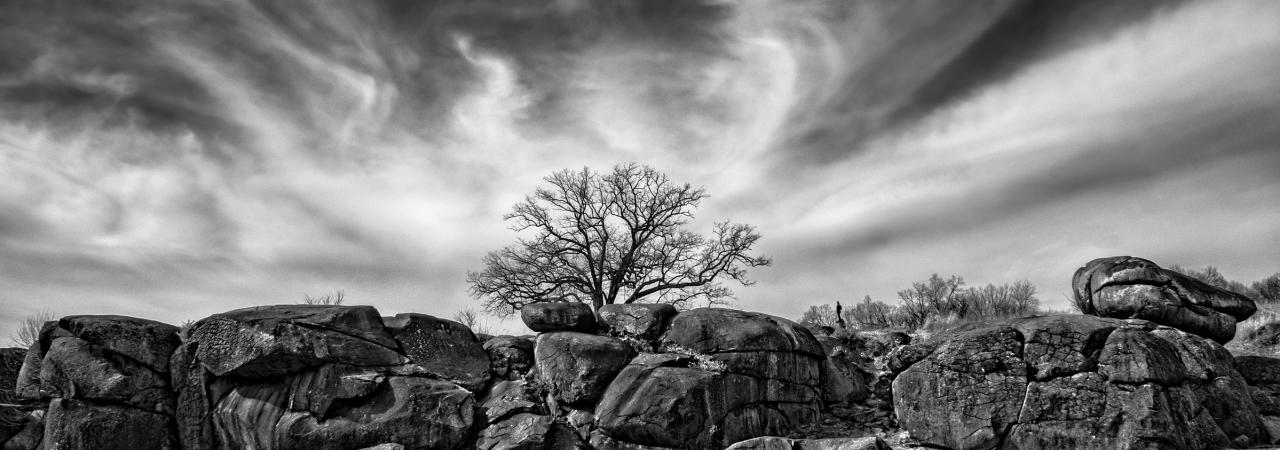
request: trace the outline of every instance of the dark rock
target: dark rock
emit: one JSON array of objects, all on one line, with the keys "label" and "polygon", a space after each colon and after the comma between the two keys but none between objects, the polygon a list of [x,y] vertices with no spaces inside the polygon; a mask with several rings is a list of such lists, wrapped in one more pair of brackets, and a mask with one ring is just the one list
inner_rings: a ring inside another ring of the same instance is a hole
[{"label": "dark rock", "polygon": [[402,364],[408,361],[398,351],[398,346],[382,324],[382,319],[374,308],[365,306],[280,305],[248,308],[214,315],[194,324],[190,340],[197,343],[196,358],[215,376],[231,375],[256,378],[282,375],[333,362],[365,366],[386,366]]},{"label": "dark rock", "polygon": [[482,431],[476,443],[476,448],[480,450],[544,450],[553,422],[551,416],[521,413],[489,426]]},{"label": "dark rock", "polygon": [[531,395],[524,381],[501,381],[491,386],[488,393],[481,403],[481,412],[490,424],[504,419],[512,415],[522,413],[546,413],[538,400]]},{"label": "dark rock", "polygon": [[881,439],[875,436],[856,438],[802,439],[790,439],[779,437],[765,436],[742,441],[729,446],[726,450],[891,450],[890,446]]},{"label": "dark rock", "polygon": [[0,348],[0,403],[11,403],[17,400],[17,396],[15,392],[19,373],[23,364],[28,349],[20,348]]},{"label": "dark rock", "polygon": [[457,449],[468,446],[474,423],[474,398],[470,392],[449,382],[413,377],[390,377],[381,390],[365,402],[340,409],[336,413],[321,420],[307,413],[288,412],[281,420],[277,430],[277,448],[312,449],[344,449],[384,442],[392,435],[396,442],[411,448]]},{"label": "dark rock", "polygon": [[1076,271],[1072,281],[1076,302],[1086,314],[1125,319],[1131,318],[1144,319],[1176,328],[1225,343],[1234,337],[1236,323],[1246,319],[1256,311],[1256,304],[1244,295],[1218,288],[1182,274],[1162,268],[1148,260],[1125,256],[1095,259]]},{"label": "dark rock", "polygon": [[674,346],[703,354],[734,352],[791,352],[809,355],[820,359],[826,356],[821,346],[810,331],[789,320],[761,313],[717,308],[700,308],[678,314],[673,320],[668,330],[661,338],[662,347]]},{"label": "dark rock", "polygon": [[393,319],[385,321],[395,340],[408,358],[429,372],[450,380],[474,391],[480,390],[489,380],[490,360],[484,348],[470,329],[461,323],[422,314],[406,313],[396,315]]},{"label": "dark rock", "polygon": [[534,342],[532,338],[501,335],[484,342],[483,347],[489,356],[491,372],[498,378],[514,379],[524,376],[533,366],[533,358]]},{"label": "dark rock", "polygon": [[894,403],[900,425],[921,441],[954,448],[991,448],[997,446],[1004,430],[1016,422],[1027,386],[1027,369],[1022,357],[1022,337],[1015,329],[1005,326],[974,331],[962,334],[941,345],[927,358],[911,366],[896,377],[893,383]]},{"label": "dark rock", "polygon": [[195,349],[196,343],[189,341],[179,345],[170,360],[170,382],[176,398],[174,417],[178,438],[184,450],[205,450],[217,448],[215,445],[212,413],[215,400],[219,397],[211,397],[207,387],[212,381],[212,376],[195,357]]},{"label": "dark rock", "polygon": [[73,337],[70,332],[58,326],[58,321],[48,321],[42,326],[38,339],[33,343],[26,354],[16,382],[15,391],[19,398],[49,400],[51,392],[44,391],[39,375],[42,369],[42,361],[49,346],[54,339],[62,337]]},{"label": "dark rock", "polygon": [[812,386],[821,384],[821,369],[822,359],[804,353],[756,351],[752,352],[736,352],[714,353],[707,356],[706,360],[724,365],[718,371],[747,375],[755,377],[785,380],[789,382]]},{"label": "dark rock", "polygon": [[614,338],[575,332],[554,332],[538,335],[535,349],[535,358],[539,376],[550,388],[552,394],[559,400],[569,404],[588,404],[597,401],[610,382],[628,362],[633,354],[631,348],[621,341]]},{"label": "dark rock", "polygon": [[1098,363],[1098,373],[1113,382],[1128,383],[1140,383],[1151,382],[1163,385],[1172,385],[1181,383],[1186,378],[1186,371],[1175,348],[1166,341],[1144,331],[1135,329],[1118,329],[1110,334],[1102,351]]},{"label": "dark rock", "polygon": [[111,450],[174,449],[179,448],[170,433],[170,418],[165,415],[117,405],[103,404],[71,399],[56,399],[51,402],[46,417],[43,447],[51,449],[96,449]]},{"label": "dark rock", "polygon": [[818,410],[818,392],[812,387],[734,374],[710,372],[693,368],[663,367],[632,365],[626,368],[611,385],[596,409],[597,427],[613,439],[637,445],[664,447],[722,448],[734,442],[769,434],[785,434],[800,424],[816,420]]},{"label": "dark rock", "polygon": [[1055,315],[1011,321],[1011,323],[1025,338],[1024,357],[1032,371],[1032,378],[1041,381],[1096,369],[1101,351],[1108,337],[1115,329],[1127,325],[1121,320],[1081,315]]},{"label": "dark rock", "polygon": [[862,353],[843,342],[837,342],[822,345],[827,354],[826,360],[821,363],[820,370],[821,379],[823,384],[823,399],[825,403],[862,402],[870,395],[870,384],[875,380],[876,375]]},{"label": "dark rock", "polygon": [[359,448],[392,441],[413,448],[432,448],[449,449],[462,448],[468,444],[474,421],[474,400],[470,392],[450,382],[416,377],[390,377],[377,391],[363,401],[333,410],[330,415],[321,418],[308,411],[290,410],[290,388],[282,383],[265,383],[237,386],[218,403],[213,416],[221,441],[234,448],[317,449],[340,449]]},{"label": "dark rock", "polygon": [[1062,448],[1085,449],[1135,448],[1218,448],[1267,442],[1266,424],[1229,352],[1212,340],[1172,328],[1134,322],[1079,316],[1055,316],[1013,320],[949,336],[894,380],[894,403],[900,425],[924,444],[961,449],[992,448]]},{"label": "dark rock", "polygon": [[602,306],[598,312],[601,329],[611,335],[632,337],[643,340],[652,340],[658,338],[665,331],[671,320],[677,313],[676,309],[668,304],[611,304]]},{"label": "dark rock", "polygon": [[54,339],[45,355],[40,374],[42,389],[65,399],[83,399],[116,402],[158,413],[171,413],[173,406],[168,377],[152,370],[133,359],[123,357],[75,336]]},{"label": "dark rock", "polygon": [[0,404],[0,445],[21,431],[27,425],[28,413],[17,405],[9,404]]},{"label": "dark rock", "polygon": [[44,437],[44,423],[45,410],[35,410],[27,414],[22,423],[22,428],[12,435],[3,440],[3,450],[35,450],[44,448],[40,446]]},{"label": "dark rock", "polygon": [[577,331],[591,333],[596,331],[596,318],[590,306],[584,303],[576,302],[550,302],[548,303],[536,303],[528,305],[521,309],[521,320],[532,330],[538,332],[565,331]]},{"label": "dark rock", "polygon": [[1280,358],[1267,357],[1261,356],[1239,356],[1235,358],[1239,372],[1249,384],[1280,384]]},{"label": "dark rock", "polygon": [[150,320],[123,316],[107,315],[82,315],[65,317],[59,320],[59,326],[75,336],[110,352],[128,357],[157,372],[166,373],[169,369],[169,359],[180,342],[178,335],[179,327]]}]

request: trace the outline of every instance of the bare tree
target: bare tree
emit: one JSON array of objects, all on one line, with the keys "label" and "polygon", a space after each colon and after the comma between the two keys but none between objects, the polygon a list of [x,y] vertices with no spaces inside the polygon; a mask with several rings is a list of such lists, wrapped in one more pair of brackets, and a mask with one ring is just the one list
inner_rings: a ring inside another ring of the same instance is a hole
[{"label": "bare tree", "polygon": [[1252,284],[1252,289],[1259,293],[1259,298],[1265,302],[1280,302],[1280,273],[1276,273]]},{"label": "bare tree", "polygon": [[822,304],[820,305],[812,305],[808,310],[803,313],[798,322],[801,325],[812,328],[829,327],[835,328],[838,322],[837,314],[834,308],[829,304]]},{"label": "bare tree", "polygon": [[303,304],[312,305],[341,305],[345,299],[345,294],[343,290],[339,290],[334,293],[328,293],[321,297],[312,297],[306,294],[304,296]]},{"label": "bare tree", "polygon": [[26,316],[20,320],[16,333],[10,336],[11,340],[16,347],[28,348],[39,339],[40,332],[46,322],[54,321],[58,319],[56,314],[50,310],[46,309],[42,309],[34,313]]},{"label": "bare tree", "polygon": [[746,276],[746,268],[770,265],[769,258],[748,253],[761,236],[751,226],[726,222],[716,223],[709,238],[684,229],[706,195],[703,189],[671,181],[666,175],[648,166],[624,163],[605,175],[586,168],[578,171],[563,170],[544,179],[550,186],[540,187],[504,217],[516,232],[525,234],[516,244],[488,254],[483,260],[485,268],[479,272],[467,272],[472,295],[483,300],[485,310],[506,316],[530,303],[565,300],[588,302],[594,309],[606,304],[652,301],[684,307],[699,299],[712,303],[725,300],[732,294],[721,282],[728,279],[746,285],[754,284]]},{"label": "bare tree", "polygon": [[468,327],[476,334],[490,334],[490,328],[482,322],[482,314],[474,308],[470,307],[465,307],[460,309],[453,315],[452,320],[460,323]]},{"label": "bare tree", "polygon": [[943,317],[953,313],[961,317],[965,315],[967,304],[958,298],[958,291],[964,283],[962,278],[954,275],[947,279],[942,279],[935,273],[928,279],[922,282],[914,282],[911,289],[899,291],[898,296],[902,302],[900,308],[906,316],[907,326],[913,329],[919,327],[931,316]]}]

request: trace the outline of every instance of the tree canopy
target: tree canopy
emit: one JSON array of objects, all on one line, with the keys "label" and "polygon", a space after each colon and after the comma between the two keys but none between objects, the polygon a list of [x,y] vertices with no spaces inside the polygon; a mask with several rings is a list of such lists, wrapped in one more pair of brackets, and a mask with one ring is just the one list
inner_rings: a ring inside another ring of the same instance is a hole
[{"label": "tree canopy", "polygon": [[504,316],[532,303],[564,300],[588,302],[596,309],[605,304],[643,301],[670,303],[683,308],[700,299],[712,303],[723,301],[732,294],[722,281],[733,281],[750,286],[746,268],[770,265],[769,257],[749,253],[761,236],[751,225],[716,222],[709,237],[685,229],[706,194],[704,189],[671,181],[668,176],[646,165],[622,164],[605,174],[588,169],[559,171],[545,178],[547,185],[537,189],[503,217],[520,236],[516,244],[487,254],[483,259],[484,270],[467,273],[472,295],[483,300],[485,309]]}]

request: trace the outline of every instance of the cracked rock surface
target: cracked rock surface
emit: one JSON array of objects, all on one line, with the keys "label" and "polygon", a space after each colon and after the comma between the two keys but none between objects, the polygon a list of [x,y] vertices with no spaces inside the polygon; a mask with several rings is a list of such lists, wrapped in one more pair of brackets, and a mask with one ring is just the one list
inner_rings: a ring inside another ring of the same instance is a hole
[{"label": "cracked rock surface", "polygon": [[679,313],[659,342],[668,353],[642,354],[633,360],[610,385],[596,408],[597,434],[592,436],[592,443],[607,442],[617,448],[724,448],[736,442],[764,435],[784,435],[800,425],[816,420],[822,399],[821,363],[826,360],[822,347],[809,331],[788,320],[764,314],[725,309],[705,308]]},{"label": "cracked rock surface", "polygon": [[1076,303],[1084,313],[1103,317],[1144,319],[1209,338],[1224,344],[1235,336],[1236,323],[1247,318],[1257,311],[1255,303],[1244,295],[1218,288],[1177,272],[1162,268],[1149,260],[1126,256],[1118,256],[1092,260],[1075,272],[1072,283]]},{"label": "cracked rock surface", "polygon": [[915,344],[906,368],[894,380],[894,404],[900,425],[923,443],[959,449],[1020,448],[1074,448],[1079,449],[1150,448],[1200,449],[1271,443],[1261,412],[1232,356],[1218,342],[1180,330],[1141,322],[1080,315],[1058,315],[1013,320],[936,336],[928,342]]}]

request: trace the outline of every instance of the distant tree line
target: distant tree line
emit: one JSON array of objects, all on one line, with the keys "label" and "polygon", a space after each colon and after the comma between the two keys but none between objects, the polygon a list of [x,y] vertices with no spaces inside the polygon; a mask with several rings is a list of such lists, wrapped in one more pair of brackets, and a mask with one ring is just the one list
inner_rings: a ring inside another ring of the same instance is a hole
[{"label": "distant tree line", "polygon": [[899,302],[891,305],[865,296],[862,301],[844,307],[839,316],[833,304],[812,305],[800,318],[800,323],[811,328],[836,327],[841,316],[848,327],[860,329],[893,328],[915,330],[935,322],[957,323],[1033,315],[1041,311],[1036,286],[1026,280],[1007,284],[966,287],[963,278],[955,275],[945,278],[933,273],[928,279],[913,283],[909,289],[900,290],[897,294]]},{"label": "distant tree line", "polygon": [[1200,269],[1183,267],[1178,265],[1172,265],[1168,269],[1190,276],[1213,286],[1242,294],[1259,303],[1280,303],[1280,273],[1274,274],[1247,285],[1245,283],[1234,280],[1228,280],[1216,267],[1211,265]]}]

